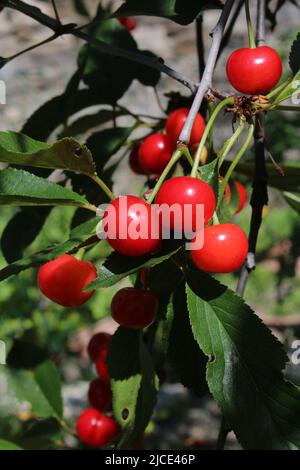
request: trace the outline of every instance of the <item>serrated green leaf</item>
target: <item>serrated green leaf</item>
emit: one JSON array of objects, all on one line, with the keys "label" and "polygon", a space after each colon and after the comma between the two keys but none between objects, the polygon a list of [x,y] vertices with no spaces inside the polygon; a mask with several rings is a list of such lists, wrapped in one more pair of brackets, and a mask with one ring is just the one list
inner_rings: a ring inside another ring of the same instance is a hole
[{"label": "serrated green leaf", "polygon": [[299,32],[296,38],[296,39],[293,43],[291,49],[289,57],[289,64],[293,74],[296,74],[300,69],[300,34]]},{"label": "serrated green leaf", "polygon": [[126,0],[124,4],[119,8],[115,14],[117,16],[123,16],[121,15],[129,16],[144,15],[161,17],[170,19],[180,24],[185,25],[191,23],[199,14],[202,11],[209,8],[220,8],[223,6],[221,2],[217,0],[210,0],[212,1],[202,0],[196,2],[193,0],[162,0],[158,1],[138,0]]},{"label": "serrated green leaf", "polygon": [[58,371],[53,362],[49,361],[42,364],[36,369],[35,374],[35,379],[39,386],[43,394],[54,411],[56,415],[61,419],[63,415],[63,404],[61,390],[61,383]]},{"label": "serrated green leaf", "polygon": [[203,396],[208,391],[205,376],[207,359],[200,348],[193,336],[189,320],[189,316],[187,308],[184,284],[175,290],[168,307],[166,322],[170,324],[170,317],[173,317],[171,329],[169,325],[167,356],[175,372],[182,384],[186,387],[190,388],[193,392],[199,396]]},{"label": "serrated green leaf", "polygon": [[7,266],[0,271],[0,281],[1,281],[32,267],[36,267],[61,255],[78,249],[83,244],[87,244],[90,239],[94,244],[95,242],[96,228],[99,222],[100,218],[92,217],[94,218],[76,227],[71,231],[70,238],[66,241],[58,245],[50,246],[43,250],[26,258],[21,259]]},{"label": "serrated green leaf", "polygon": [[139,270],[146,268],[153,267],[168,259],[178,251],[178,249],[168,253],[154,257],[145,256],[141,257],[126,257],[114,251],[100,268],[98,272],[98,278],[86,287],[86,290],[96,289],[100,287],[109,287],[115,284],[124,278],[134,273]]},{"label": "serrated green leaf", "polygon": [[64,138],[54,143],[50,144],[40,142],[20,133],[9,131],[11,132],[0,132],[0,161],[18,165],[23,165],[42,168],[57,169],[61,169],[91,175],[95,174],[95,168],[91,153],[87,147],[81,144],[72,138]]},{"label": "serrated green leaf", "polygon": [[58,185],[42,178],[36,176],[23,170],[19,170],[12,168],[7,168],[0,171],[0,204],[7,205],[20,205],[24,206],[31,205],[42,205],[46,206],[53,205],[59,205],[84,206],[88,205],[88,201],[82,196],[67,188]]},{"label": "serrated green leaf", "polygon": [[14,443],[13,442],[2,439],[0,439],[0,450],[5,451],[17,450],[21,450],[23,449]]},{"label": "serrated green leaf", "polygon": [[279,342],[245,302],[230,290],[211,277],[191,267],[187,274],[187,297],[191,323],[194,336],[202,350],[209,358],[207,369],[207,381],[211,392],[221,408],[227,421],[245,449],[275,450],[300,449],[300,394],[298,388],[284,380],[282,373],[287,358],[282,346]]},{"label": "serrated green leaf", "polygon": [[114,416],[124,431],[118,444],[118,448],[128,448],[134,441],[144,430],[152,414],[156,399],[157,382],[151,358],[141,336],[141,331],[119,327],[112,339],[110,346],[108,361],[108,365],[111,384],[113,395],[113,404]]}]

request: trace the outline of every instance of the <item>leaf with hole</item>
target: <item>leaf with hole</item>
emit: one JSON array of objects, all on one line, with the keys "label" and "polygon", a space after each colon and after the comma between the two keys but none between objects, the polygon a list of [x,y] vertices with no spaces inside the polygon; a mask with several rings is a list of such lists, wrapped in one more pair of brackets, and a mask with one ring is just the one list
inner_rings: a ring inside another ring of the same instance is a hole
[{"label": "leaf with hole", "polygon": [[246,303],[231,290],[208,275],[191,267],[187,273],[187,300],[193,334],[200,347],[209,359],[207,366],[207,381],[210,390],[223,412],[228,423],[233,430],[244,449],[269,450],[283,450],[300,449],[300,392],[298,388],[285,380],[282,373],[287,359],[282,346]]}]

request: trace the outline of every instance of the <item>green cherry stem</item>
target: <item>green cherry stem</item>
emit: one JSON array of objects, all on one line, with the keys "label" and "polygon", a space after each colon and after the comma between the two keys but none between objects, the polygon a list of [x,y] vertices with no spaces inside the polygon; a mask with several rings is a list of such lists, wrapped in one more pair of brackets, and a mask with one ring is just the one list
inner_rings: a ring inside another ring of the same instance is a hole
[{"label": "green cherry stem", "polygon": [[171,159],[161,174],[147,201],[149,205],[150,204],[151,204],[155,198],[160,188],[167,176],[169,172],[172,168],[177,162],[183,154],[183,150],[180,146],[174,153]]},{"label": "green cherry stem", "polygon": [[246,13],[247,25],[249,41],[250,48],[256,48],[256,43],[253,28],[251,20],[249,2],[249,0],[246,0],[245,3],[245,9]]},{"label": "green cherry stem", "polygon": [[225,192],[226,186],[235,168],[244,154],[248,147],[250,143],[253,136],[254,130],[254,124],[251,124],[248,131],[247,136],[244,143],[238,152],[236,156],[230,165],[225,176],[222,181],[219,190],[219,194],[218,198],[217,209],[220,207],[222,200],[223,197]]},{"label": "green cherry stem", "polygon": [[105,193],[112,202],[115,198],[114,194],[112,192],[100,177],[96,174],[92,175],[89,175],[93,180]]},{"label": "green cherry stem", "polygon": [[203,134],[196,153],[192,169],[191,174],[192,177],[196,177],[201,157],[202,152],[207,138],[213,125],[216,118],[222,109],[226,106],[233,103],[234,100],[233,97],[228,97],[219,103],[214,110],[206,126],[205,130]]},{"label": "green cherry stem", "polygon": [[244,120],[241,119],[238,127],[233,134],[228,140],[226,140],[222,148],[218,153],[218,167],[220,168],[225,159],[229,153],[234,144],[238,139],[242,132],[244,128],[245,124]]},{"label": "green cherry stem", "polygon": [[[280,92],[287,86],[292,82],[293,77],[291,76],[289,77],[281,83],[278,87],[274,88],[271,92],[266,95],[266,98],[270,99],[271,98],[275,96]],[[273,102],[272,104],[274,104]]]}]

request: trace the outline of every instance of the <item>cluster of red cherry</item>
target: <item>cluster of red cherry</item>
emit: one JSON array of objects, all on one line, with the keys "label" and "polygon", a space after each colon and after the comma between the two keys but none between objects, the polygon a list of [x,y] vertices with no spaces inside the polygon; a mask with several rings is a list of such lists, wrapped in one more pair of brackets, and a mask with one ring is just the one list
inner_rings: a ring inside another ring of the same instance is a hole
[{"label": "cluster of red cherry", "polygon": [[106,361],[108,354],[111,335],[101,332],[94,335],[91,339],[88,345],[88,353],[90,358],[95,364],[99,377],[93,380],[90,384],[88,392],[88,399],[91,407],[84,410],[77,419],[77,433],[80,440],[91,447],[100,448],[108,445],[114,439],[118,436],[120,429],[117,423],[111,415],[112,405],[112,394],[109,381],[109,376],[107,368]]},{"label": "cluster of red cherry", "polygon": [[[182,213],[180,222],[171,217],[168,222],[170,231],[184,231],[185,207],[192,207],[191,226],[196,235],[194,241],[200,236],[195,206],[202,204],[204,208],[204,245],[199,249],[191,250],[191,259],[198,268],[209,273],[221,273],[232,272],[240,268],[247,255],[248,249],[247,237],[241,228],[231,223],[208,225],[216,209],[216,200],[214,192],[210,185],[200,179],[189,176],[178,176],[165,181],[161,186],[154,201],[158,207],[163,204],[171,207],[174,203],[180,206]],[[115,420],[107,414],[111,409],[111,392],[106,362],[109,346],[110,336],[100,333],[93,337],[89,345],[89,356],[95,364],[100,377],[91,382],[88,396],[92,407],[85,410],[78,419],[77,430],[79,438],[87,444],[96,447],[105,446],[119,434],[119,428]],[[82,290],[98,276],[95,267],[89,262],[65,254],[45,264],[39,269],[38,284],[41,291],[51,300],[66,307],[76,307],[84,303],[93,295],[94,291],[84,292]],[[109,206],[114,208],[118,217],[116,224],[116,234],[121,226],[124,236],[117,238],[108,236],[107,240],[116,251],[127,256],[140,256],[157,252],[161,247],[161,239],[152,236],[152,206],[143,199],[132,195],[117,197]],[[238,91],[252,95],[264,94],[275,86],[281,77],[282,67],[280,58],[275,50],[266,46],[261,47],[237,49],[229,58],[227,64],[227,75],[230,82]],[[159,175],[169,162],[189,111],[187,108],[180,108],[170,114],[167,120],[164,133],[157,133],[145,139],[138,148],[134,149],[130,157],[130,167],[137,173]],[[121,325],[128,328],[145,328],[153,322],[158,308],[158,302],[155,296],[147,290],[130,287],[119,290],[115,295],[111,304],[112,317]],[[199,143],[205,128],[203,117],[199,113],[193,126],[190,143],[191,148]],[[147,227],[147,237],[132,237],[128,229],[132,221]],[[234,182],[239,198],[237,213],[241,210],[247,199],[244,187],[238,182]],[[118,211],[122,200],[126,198],[125,211]],[[226,189],[227,201],[232,197],[229,185]]]}]

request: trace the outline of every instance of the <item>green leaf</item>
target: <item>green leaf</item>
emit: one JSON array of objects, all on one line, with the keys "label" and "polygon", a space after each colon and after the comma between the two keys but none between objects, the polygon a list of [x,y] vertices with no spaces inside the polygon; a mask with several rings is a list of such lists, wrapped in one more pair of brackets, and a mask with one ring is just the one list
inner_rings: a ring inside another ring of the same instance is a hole
[{"label": "green leaf", "polygon": [[293,43],[291,49],[289,57],[289,64],[293,74],[295,74],[299,71],[300,67],[300,33],[298,33],[296,39]]},{"label": "green leaf", "polygon": [[[85,62],[84,76],[83,80],[88,87],[95,92],[101,90],[105,90],[105,101],[112,104],[116,103],[123,95],[135,78],[141,81],[144,85],[155,86],[160,78],[160,73],[148,67],[123,58],[118,58],[102,53],[97,49],[90,45],[84,45],[80,51],[78,60],[80,65]],[[106,13],[98,7],[98,12],[96,18],[98,21],[97,26],[91,27],[89,33],[99,40],[116,47],[122,48],[134,52],[138,52],[138,48],[134,39],[128,30],[121,25],[119,21],[113,18],[102,20]],[[143,53],[149,54],[153,56],[153,54],[143,50]]]},{"label": "green leaf", "polygon": [[96,232],[96,228],[99,222],[99,218],[93,217],[94,218],[76,227],[71,231],[70,238],[66,241],[58,245],[50,246],[43,250],[31,256],[19,260],[7,266],[0,271],[0,281],[1,281],[32,267],[36,267],[65,253],[76,251],[83,244],[88,244],[89,241],[95,243]]},{"label": "green leaf", "polygon": [[201,174],[201,179],[202,179],[213,187],[213,188],[217,190],[218,184],[218,173],[217,166],[218,160],[216,159],[198,168]]},{"label": "green leaf", "polygon": [[141,331],[119,327],[112,339],[110,346],[108,361],[108,365],[113,395],[113,408],[115,418],[123,429],[123,433],[118,448],[129,448],[132,443],[137,439],[144,430],[150,420],[156,400],[157,382],[151,358],[142,338]]},{"label": "green leaf", "polygon": [[96,289],[102,287],[109,287],[117,283],[122,279],[134,273],[139,270],[150,267],[153,267],[168,259],[178,251],[178,249],[174,251],[155,257],[150,258],[149,256],[144,257],[126,257],[114,251],[100,268],[98,274],[98,278],[86,287],[86,290]]},{"label": "green leaf", "polygon": [[73,0],[74,6],[77,13],[83,16],[88,17],[89,17],[89,12],[85,3],[85,0]]},{"label": "green leaf", "polygon": [[0,439],[0,450],[8,451],[13,450],[21,450],[23,449],[14,443],[13,442],[2,439]]},{"label": "green leaf", "polygon": [[[31,207],[23,207],[10,219],[3,232],[1,238],[1,247],[3,255],[8,263],[14,262],[22,257],[24,249],[28,247],[35,239],[40,232],[52,208],[43,206],[35,207],[29,206]],[[84,209],[83,208],[84,212],[89,212]]]},{"label": "green leaf", "polygon": [[281,91],[279,95],[275,97],[272,107],[272,108],[277,106],[276,105],[283,101],[285,101],[290,98],[294,96],[298,97],[298,96],[300,92],[300,69],[290,80],[286,87]]},{"label": "green leaf", "polygon": [[300,213],[300,191],[299,193],[283,192],[282,194],[287,202],[296,212]]},{"label": "green leaf", "polygon": [[34,167],[54,169],[62,169],[82,173],[88,175],[93,175],[95,171],[94,163],[90,152],[86,146],[82,145],[73,138],[65,138],[51,144],[37,141],[23,134],[11,131],[9,132],[0,132],[0,161],[18,165],[25,165]]},{"label": "green leaf", "polygon": [[107,129],[93,134],[88,139],[86,144],[94,156],[95,163],[98,171],[101,171],[111,156],[115,154],[122,146],[126,141],[134,129],[134,127],[118,127],[114,128]]},{"label": "green leaf", "polygon": [[230,290],[211,277],[191,267],[187,274],[187,297],[191,323],[194,336],[203,351],[209,359],[207,366],[207,380],[209,388],[222,410],[228,423],[245,449],[268,450],[300,449],[300,394],[298,388],[284,380],[282,372],[287,359],[282,346],[279,342],[245,302]]},{"label": "green leaf", "polygon": [[203,396],[208,391],[205,377],[206,365],[207,359],[199,347],[193,336],[189,320],[189,316],[187,308],[184,284],[175,290],[168,307],[166,322],[170,324],[170,317],[172,317],[172,327],[169,326],[167,356],[176,374],[184,386],[190,388],[193,392],[199,396]]},{"label": "green leaf", "polygon": [[60,138],[68,136],[69,137],[75,137],[81,135],[85,133],[92,128],[97,127],[108,122],[114,120],[112,119],[128,114],[122,110],[116,110],[103,109],[93,114],[86,114],[75,119],[60,135]]},{"label": "green leaf", "polygon": [[45,205],[43,206],[55,205],[88,206],[88,201],[82,196],[70,190],[42,178],[36,176],[23,170],[19,170],[12,168],[8,168],[0,171],[0,204],[15,205],[20,205],[24,206],[29,205]]},{"label": "green leaf", "polygon": [[[268,176],[268,185],[280,190],[283,191],[300,192],[300,166],[298,165],[285,163],[280,165],[284,173],[284,176],[278,173],[277,169],[276,169],[273,164],[266,164]],[[254,168],[253,164],[246,163],[242,163],[237,166],[235,170],[236,172],[249,177],[253,179],[254,172]],[[227,166],[227,162],[223,163],[225,169]]]},{"label": "green leaf", "polygon": [[44,395],[57,416],[62,419],[63,413],[63,405],[61,389],[61,383],[58,371],[56,367],[53,362],[48,361],[40,365],[35,372],[35,379]]},{"label": "green leaf", "polygon": [[99,90],[95,91],[88,89],[79,89],[76,94],[76,98],[73,102],[73,106],[68,108],[68,114],[63,116],[62,111],[65,99],[65,94],[60,95],[53,98],[46,102],[34,112],[22,128],[22,133],[31,137],[45,142],[56,128],[62,124],[63,118],[65,119],[77,113],[78,112],[93,106],[106,103],[104,96],[99,93]]},{"label": "green leaf", "polygon": [[158,1],[138,0],[126,0],[124,4],[119,8],[115,14],[115,16],[131,16],[144,15],[161,17],[170,19],[180,24],[185,25],[190,23],[204,10],[210,8],[220,8],[223,6],[221,2],[217,0],[213,0],[209,1],[205,0],[199,0],[196,2],[193,0],[162,0]]},{"label": "green leaf", "polygon": [[0,378],[4,388],[3,389],[8,391],[8,399],[10,404],[5,406],[6,399],[1,401],[0,406],[1,412],[5,414],[14,414],[20,404],[25,402],[29,404],[31,413],[36,417],[41,418],[56,417],[56,412],[47,399],[36,381],[33,373],[25,370],[18,370],[10,369],[5,366],[0,366]]}]

